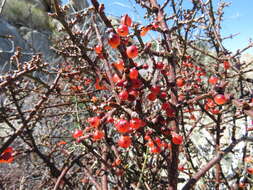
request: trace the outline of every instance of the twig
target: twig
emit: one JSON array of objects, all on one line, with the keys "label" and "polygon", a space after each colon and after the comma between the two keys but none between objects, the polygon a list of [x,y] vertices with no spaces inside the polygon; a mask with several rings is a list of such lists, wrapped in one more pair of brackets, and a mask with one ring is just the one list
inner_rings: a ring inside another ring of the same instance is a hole
[{"label": "twig", "polygon": [[231,151],[232,151],[235,146],[239,143],[246,140],[247,141],[253,141],[253,137],[247,137],[245,136],[232,143],[223,151],[220,152],[201,169],[188,181],[182,189],[183,190],[188,190],[192,188],[202,176],[204,176],[207,171],[208,171],[216,164],[227,154]]},{"label": "twig", "polygon": [[144,171],[146,167],[148,155],[148,149],[146,149],[146,151],[144,155],[144,161],[142,167],[141,173],[139,177],[138,184],[137,182],[136,190],[138,190],[140,186],[144,173]]},{"label": "twig", "polygon": [[6,2],[6,0],[2,0],[2,2],[0,6],[0,17],[2,14],[2,12]]},{"label": "twig", "polygon": [[15,132],[2,146],[0,149],[0,156],[6,148],[19,136],[28,125],[28,122],[32,119],[35,114],[36,116],[36,114],[39,109],[48,98],[51,93],[55,88],[61,75],[59,73],[54,82],[50,88],[41,100],[35,105],[33,110],[32,111],[25,120],[25,123],[21,123],[24,124],[16,131]]}]

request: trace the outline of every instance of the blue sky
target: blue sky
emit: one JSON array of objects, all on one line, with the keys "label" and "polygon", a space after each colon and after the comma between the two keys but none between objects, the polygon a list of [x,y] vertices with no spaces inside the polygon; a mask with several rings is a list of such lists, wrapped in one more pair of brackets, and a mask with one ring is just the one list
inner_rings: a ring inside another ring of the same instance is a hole
[{"label": "blue sky", "polygon": [[[253,0],[225,0],[226,2],[230,2],[231,4],[229,7],[225,8],[224,21],[222,27],[222,33],[223,37],[233,34],[240,33],[232,39],[227,39],[224,43],[226,48],[232,51],[243,48],[248,45],[250,38],[253,38]],[[134,0],[100,0],[98,1],[105,4],[105,9],[106,13],[115,16],[120,16],[127,13],[136,21],[141,21],[144,25],[142,16],[144,15],[144,11],[140,7],[134,3]],[[247,51],[248,53],[253,54],[253,48]],[[214,4],[215,3],[219,2],[219,0],[214,0]],[[63,0],[63,2],[67,2],[69,0]],[[183,0],[187,2],[191,0]]]}]

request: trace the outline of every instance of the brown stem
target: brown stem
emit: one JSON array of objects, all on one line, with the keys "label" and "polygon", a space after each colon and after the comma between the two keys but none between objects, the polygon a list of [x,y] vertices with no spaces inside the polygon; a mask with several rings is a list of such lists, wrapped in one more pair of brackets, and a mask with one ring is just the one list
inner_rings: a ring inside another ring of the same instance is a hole
[{"label": "brown stem", "polygon": [[[220,126],[221,122],[221,114],[219,114],[217,119],[216,126],[216,142],[215,146],[216,152],[220,152],[220,146],[221,130]],[[215,179],[215,184],[216,182],[215,188],[218,190],[219,190],[219,188],[221,180],[220,177],[221,179],[221,167],[219,163],[216,164]]]},{"label": "brown stem", "polygon": [[58,178],[53,190],[57,190],[60,185],[61,182],[63,177],[64,177],[70,168],[66,167],[62,170],[62,171],[59,177]]},{"label": "brown stem", "polygon": [[[172,142],[171,161],[168,167],[169,175],[169,190],[173,190],[177,189],[178,177],[178,167],[179,159],[178,161],[179,151],[179,146],[173,143]],[[160,6],[157,2],[156,0],[151,0],[149,1],[153,11],[157,16],[157,20],[160,22],[160,26],[163,31],[169,31],[169,28],[166,22],[164,13]],[[176,73],[175,68],[174,57],[170,58],[168,58],[168,62],[170,65],[170,78],[171,82],[175,82],[176,78]],[[167,51],[170,52],[172,48],[172,44],[171,35],[168,33],[163,32],[163,34],[165,45]],[[178,103],[177,96],[177,90],[175,89],[171,89],[171,103],[175,105],[179,104]],[[171,123],[174,127],[175,125],[175,132],[179,133],[178,119],[177,119],[179,115],[177,109],[176,112],[176,117]]]},{"label": "brown stem", "polygon": [[6,148],[19,136],[28,125],[27,125],[30,120],[35,116],[39,109],[48,98],[51,93],[55,88],[61,75],[59,73],[54,82],[50,88],[42,98],[34,107],[34,108],[31,113],[30,113],[25,121],[25,123],[22,123],[22,127],[21,127],[4,143],[0,149],[0,156]]},{"label": "brown stem", "polygon": [[225,150],[220,152],[211,160],[196,173],[184,186],[182,189],[183,190],[188,190],[192,188],[202,176],[204,176],[206,172],[207,172],[215,165],[227,154],[239,143],[243,141],[253,141],[253,137],[248,137],[244,136],[236,141],[232,142]]},{"label": "brown stem", "polygon": [[[108,190],[108,175],[105,173],[107,172],[105,172],[102,178],[102,190]],[[105,146],[102,154],[102,158],[107,161],[107,147]],[[105,164],[102,165],[102,170],[107,171],[107,168]]]}]

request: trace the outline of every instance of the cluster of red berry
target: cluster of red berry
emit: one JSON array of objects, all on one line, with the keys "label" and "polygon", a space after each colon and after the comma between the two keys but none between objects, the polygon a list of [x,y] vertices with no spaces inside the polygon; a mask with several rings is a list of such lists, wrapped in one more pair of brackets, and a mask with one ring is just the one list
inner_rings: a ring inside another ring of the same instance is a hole
[{"label": "cluster of red berry", "polygon": [[[145,64],[141,65],[126,65],[121,59],[119,61],[111,65],[117,72],[113,72],[111,79],[116,87],[117,97],[122,105],[129,105],[136,100],[141,102],[145,102],[144,100],[140,101],[144,96],[151,103],[157,100],[156,104],[161,104],[162,115],[159,119],[159,123],[161,124],[162,134],[165,137],[162,141],[161,137],[155,136],[149,127],[145,128],[145,139],[152,153],[159,153],[166,148],[170,149],[172,145],[165,140],[170,138],[170,142],[176,145],[179,145],[183,143],[183,136],[179,135],[179,131],[173,129],[173,127],[167,127],[170,120],[172,120],[176,117],[177,111],[176,105],[172,104],[170,99],[171,97],[167,94],[168,88],[161,83],[153,85],[144,84],[143,79],[139,71],[142,69],[148,69],[149,65]],[[207,78],[205,69],[192,63],[194,62],[191,56],[185,56],[180,66],[176,80],[171,82],[172,88],[177,88],[178,92],[177,100],[181,106],[187,104],[187,96],[193,96],[201,93],[201,89],[205,78]],[[106,121],[106,123],[114,124],[116,130],[120,135],[117,142],[118,146],[124,148],[131,147],[133,135],[137,133],[145,126],[150,126],[146,122],[138,117],[134,117],[130,119],[109,116]],[[108,36],[108,44],[113,48],[118,48],[122,43],[127,46],[128,42],[130,27],[132,27],[132,20],[128,15],[124,15],[121,20],[121,22],[116,31],[110,29]],[[97,141],[103,139],[105,134],[101,126],[105,123],[101,122],[104,118],[97,116],[88,119],[89,126],[84,130],[77,130],[72,136],[77,139],[82,139],[85,133],[92,130],[92,140]],[[205,100],[205,109],[213,114],[220,114],[219,106],[226,104],[230,99],[222,93],[216,93],[212,96],[208,96]],[[153,66],[154,69],[161,73],[161,76],[165,78],[170,78],[171,74],[171,67],[163,62],[158,60]],[[130,60],[138,56],[138,47],[135,45],[131,45],[126,48],[125,53]],[[184,112],[190,114],[190,119],[196,119],[193,113],[195,111],[193,103],[184,107]],[[208,83],[213,87],[218,86],[220,82],[218,77],[214,76],[209,76]],[[148,31],[158,27],[150,26],[140,28],[140,36],[144,36]],[[103,48],[100,44],[95,47],[95,52],[99,55],[103,53]],[[99,80],[97,80],[95,86],[97,90],[106,90],[108,89],[99,84]],[[230,69],[230,65],[228,61],[223,61],[224,70]]]}]

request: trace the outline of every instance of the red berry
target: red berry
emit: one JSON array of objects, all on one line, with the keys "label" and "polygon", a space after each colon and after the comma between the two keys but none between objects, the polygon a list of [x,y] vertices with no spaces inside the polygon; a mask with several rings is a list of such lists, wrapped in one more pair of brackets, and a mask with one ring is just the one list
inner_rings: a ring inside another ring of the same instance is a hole
[{"label": "red berry", "polygon": [[123,24],[121,25],[117,28],[117,32],[119,35],[120,36],[124,37],[128,35],[129,32],[128,27],[129,26]]},{"label": "red berry", "polygon": [[153,140],[151,139],[149,139],[147,145],[147,146],[151,148],[155,146],[155,144]]},{"label": "red berry", "polygon": [[149,68],[148,64],[143,64],[142,67],[144,69],[148,69]]},{"label": "red berry", "polygon": [[118,141],[118,145],[123,148],[128,148],[132,143],[132,141],[130,137],[128,136],[121,136]]},{"label": "red berry", "polygon": [[161,152],[161,148],[157,146],[153,146],[151,149],[151,153],[157,154]]},{"label": "red berry", "polygon": [[157,62],[155,65],[156,69],[163,69],[164,67],[164,63],[162,62]]},{"label": "red berry", "polygon": [[83,130],[76,130],[73,134],[73,138],[78,138],[82,136],[83,136]]},{"label": "red berry", "polygon": [[137,90],[133,90],[133,89],[129,91],[129,96],[134,96],[132,97],[137,98],[139,96],[139,92]]},{"label": "red berry", "polygon": [[208,81],[210,84],[215,85],[216,85],[217,81],[218,83],[218,78],[214,76],[211,76]]},{"label": "red berry", "polygon": [[155,95],[157,94],[151,93],[146,97],[151,101],[152,101],[156,100],[157,96]]},{"label": "red berry", "polygon": [[224,61],[223,64],[225,70],[229,69],[230,68],[230,64],[229,61]]},{"label": "red berry", "polygon": [[165,92],[161,92],[160,94],[160,98],[165,99],[167,97],[167,93]]},{"label": "red berry", "polygon": [[175,112],[173,108],[170,107],[166,109],[166,115],[170,118],[176,117],[175,116]]},{"label": "red berry", "polygon": [[176,81],[176,85],[179,87],[183,87],[185,84],[185,80],[182,78],[178,78]]},{"label": "red berry", "polygon": [[104,138],[105,135],[103,131],[99,130],[96,130],[93,135],[93,139],[94,141],[101,140],[103,138]]},{"label": "red berry", "polygon": [[152,90],[150,91],[156,95],[160,93],[161,87],[159,86],[152,86],[150,90]]},{"label": "red berry", "polygon": [[213,100],[214,99],[209,98],[205,101],[207,101],[206,106],[209,108],[214,108],[216,105]]},{"label": "red berry", "polygon": [[140,36],[145,36],[150,29],[150,27],[142,27],[140,32]]},{"label": "red berry", "polygon": [[138,56],[138,50],[137,46],[133,45],[128,47],[127,48],[126,53],[129,58],[134,58]]},{"label": "red berry", "polygon": [[183,137],[180,135],[176,133],[173,133],[172,137],[172,141],[174,144],[179,145],[183,143]]},{"label": "red berry", "polygon": [[138,118],[132,118],[129,123],[130,123],[130,127],[133,129],[137,129],[136,130],[140,128],[142,125],[142,120]]},{"label": "red berry", "polygon": [[125,85],[126,80],[121,79],[115,84],[120,87],[124,87]]},{"label": "red berry", "polygon": [[223,105],[223,104],[227,103],[227,101],[226,97],[222,94],[217,94],[214,98],[214,102],[219,105]]},{"label": "red berry", "polygon": [[144,137],[144,139],[148,141],[149,140],[152,138],[150,136],[146,134]]},{"label": "red berry", "polygon": [[185,169],[183,165],[179,165],[178,168],[179,171],[184,171]]},{"label": "red berry", "polygon": [[0,164],[3,163],[12,163],[14,159],[14,155],[13,154],[14,150],[13,147],[9,146],[11,147],[6,148],[0,156]]},{"label": "red berry", "polygon": [[132,68],[131,70],[130,68],[129,78],[134,80],[137,79],[138,79],[138,74],[139,76],[138,70],[136,68]]},{"label": "red berry", "polygon": [[98,54],[101,54],[102,52],[102,45],[96,45],[94,49],[96,50],[94,51]]},{"label": "red berry", "polygon": [[113,117],[109,116],[107,119],[107,123],[113,123],[114,121]]},{"label": "red berry", "polygon": [[220,113],[219,109],[215,109],[214,108],[210,109],[210,111],[211,113],[216,115]]},{"label": "red berry", "polygon": [[161,147],[162,142],[160,138],[158,137],[156,137],[155,140],[154,140],[157,146]]},{"label": "red berry", "polygon": [[247,172],[250,174],[253,174],[253,168],[247,168]]},{"label": "red berry", "polygon": [[126,14],[127,15],[124,15],[121,19],[121,24],[124,25],[131,26],[132,22],[131,18]]},{"label": "red berry", "polygon": [[141,127],[147,126],[146,125],[147,123],[145,121],[141,120]]},{"label": "red berry", "polygon": [[137,80],[131,80],[131,86],[133,89],[137,89],[141,87],[142,83],[139,79],[135,79]]},{"label": "red berry", "polygon": [[120,44],[120,39],[119,35],[112,32],[109,34],[108,40],[108,44],[113,48],[117,48]]},{"label": "red berry", "polygon": [[88,122],[90,125],[91,126],[95,128],[97,128],[100,124],[100,118],[97,116],[95,117],[88,118]]},{"label": "red berry", "polygon": [[162,109],[165,110],[169,109],[171,107],[169,103],[165,102],[162,104]]},{"label": "red berry", "polygon": [[123,90],[123,91],[119,93],[119,96],[120,100],[125,101],[127,100],[129,95],[128,94],[127,90]]},{"label": "red berry", "polygon": [[129,127],[129,122],[128,121],[124,119],[120,119],[115,125],[115,126],[117,129],[119,133],[125,133],[129,132],[130,126]]},{"label": "red berry", "polygon": [[124,63],[122,60],[119,60],[118,62],[111,64],[119,71],[123,71],[124,69],[125,64]]}]

